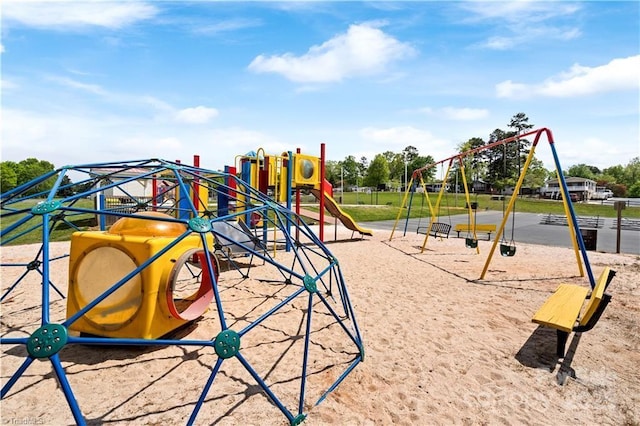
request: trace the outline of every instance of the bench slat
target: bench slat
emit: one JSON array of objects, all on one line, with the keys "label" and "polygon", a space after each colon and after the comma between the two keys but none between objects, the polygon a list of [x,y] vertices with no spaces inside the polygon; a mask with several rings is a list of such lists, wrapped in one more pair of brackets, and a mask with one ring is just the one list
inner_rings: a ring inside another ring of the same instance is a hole
[{"label": "bench slat", "polygon": [[[451,225],[445,223],[439,222],[433,222],[431,225],[431,229],[429,233],[435,237],[441,237],[439,238],[446,237],[447,239],[451,228]],[[425,233],[429,229],[428,225],[424,227],[417,227],[417,233],[420,233],[423,228]]]},{"label": "bench slat", "polygon": [[545,302],[535,314],[531,321],[536,323],[558,329],[570,333],[573,329],[583,304],[590,289],[581,286],[569,284],[561,284],[558,288]]},{"label": "bench slat", "polygon": [[[490,240],[491,233],[496,231],[496,224],[476,224],[475,231],[478,232],[487,233],[488,237],[487,240]],[[472,228],[470,228],[469,224],[460,223],[456,224],[454,229],[457,233],[458,238],[461,232],[467,232],[467,233],[471,232]]]},{"label": "bench slat", "polygon": [[[490,232],[495,232],[496,230],[496,225],[494,224],[476,224],[476,231],[487,232],[492,231]],[[455,231],[469,231],[471,228],[466,224],[459,224],[455,225]]]}]

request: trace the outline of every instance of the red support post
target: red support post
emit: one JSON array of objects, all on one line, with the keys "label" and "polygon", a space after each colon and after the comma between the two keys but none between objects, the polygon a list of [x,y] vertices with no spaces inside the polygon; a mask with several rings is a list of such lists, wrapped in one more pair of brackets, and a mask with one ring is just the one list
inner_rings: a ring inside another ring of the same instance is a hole
[{"label": "red support post", "polygon": [[[229,196],[235,199],[237,196],[236,191],[237,187],[236,180],[234,179],[230,179],[228,185],[230,189],[229,194]],[[235,166],[229,166],[227,171],[229,175],[237,176],[237,170]]]},{"label": "red support post", "polygon": [[157,179],[155,175],[152,178],[152,201],[153,211],[156,211],[158,194],[157,181]]},{"label": "red support post", "polygon": [[[300,206],[301,200],[300,189],[299,189],[296,184],[296,200],[295,204],[296,208],[295,211],[298,216],[297,222],[299,226],[300,221],[299,219],[300,213]],[[299,227],[300,226],[296,227],[296,241],[300,242],[299,241]],[[290,161],[290,167],[291,167],[295,168],[296,166],[295,161]],[[301,150],[302,149],[298,148],[296,150],[296,154],[301,154]],[[293,172],[292,175],[295,180],[295,171],[296,170],[292,169]]]},{"label": "red support post", "polygon": [[320,217],[319,230],[319,238],[321,242],[324,242],[324,229],[325,207],[325,191],[324,187],[325,177],[325,143],[321,143],[320,150],[320,200],[319,213]]},{"label": "red support post", "polygon": [[262,163],[262,167],[259,168],[259,182],[258,187],[260,192],[267,195],[269,183],[269,156],[265,156]]}]

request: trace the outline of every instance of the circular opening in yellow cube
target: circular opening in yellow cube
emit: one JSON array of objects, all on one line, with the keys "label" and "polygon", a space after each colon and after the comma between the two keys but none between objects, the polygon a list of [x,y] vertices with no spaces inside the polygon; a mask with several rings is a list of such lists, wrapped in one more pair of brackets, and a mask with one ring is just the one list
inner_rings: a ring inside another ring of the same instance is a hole
[{"label": "circular opening in yellow cube", "polygon": [[198,318],[205,312],[213,298],[213,280],[218,280],[219,266],[216,256],[210,253],[210,256],[214,277],[210,277],[207,264],[205,251],[201,249],[191,249],[182,254],[176,261],[168,277],[167,290],[167,306],[171,315],[176,318],[189,321]]}]

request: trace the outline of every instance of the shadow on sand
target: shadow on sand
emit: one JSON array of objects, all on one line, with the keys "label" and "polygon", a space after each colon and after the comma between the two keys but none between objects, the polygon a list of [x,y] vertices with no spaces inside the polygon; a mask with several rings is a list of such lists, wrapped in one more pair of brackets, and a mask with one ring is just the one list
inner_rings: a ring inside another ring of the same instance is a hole
[{"label": "shadow on sand", "polygon": [[550,328],[539,326],[527,340],[515,356],[516,360],[526,367],[544,369],[551,373],[559,366],[556,376],[557,384],[564,385],[568,377],[576,378],[575,370],[571,366],[572,361],[575,354],[581,337],[581,333],[575,333],[563,359],[556,356],[556,346],[557,338],[556,331]]}]

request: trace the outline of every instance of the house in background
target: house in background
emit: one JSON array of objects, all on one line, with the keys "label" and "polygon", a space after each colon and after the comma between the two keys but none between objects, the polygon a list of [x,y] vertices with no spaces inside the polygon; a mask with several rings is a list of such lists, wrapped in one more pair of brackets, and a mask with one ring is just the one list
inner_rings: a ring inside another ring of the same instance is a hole
[{"label": "house in background", "polygon": [[[566,177],[565,179],[570,198],[573,201],[584,201],[592,199],[596,193],[596,182],[590,179],[579,177]],[[541,188],[540,193],[543,198],[556,199],[561,199],[560,185],[557,179],[546,181],[544,188]]]},{"label": "house in background", "polygon": [[[99,182],[99,187],[104,189],[99,192],[94,194],[94,204],[96,209],[129,214],[133,214],[141,209],[143,210],[147,209],[146,204],[152,201],[154,181],[152,177],[133,179],[133,178],[144,174],[148,170],[135,168],[127,169],[123,169],[91,168],[90,172],[106,177]],[[120,217],[116,215],[99,215],[95,218],[102,228],[112,225]],[[154,183],[160,186],[163,181],[159,180]],[[163,201],[158,198],[158,202]],[[115,186],[109,186],[115,184]]]},{"label": "house in background", "polygon": [[[105,197],[152,197],[153,193],[153,182],[151,178],[143,178],[129,181],[110,188],[105,188],[102,192]],[[101,187],[105,187],[112,183],[125,181],[135,176],[138,176],[147,171],[142,169],[125,169],[121,170],[105,169],[90,169],[90,171],[97,174],[109,176],[108,179],[101,183]]]},{"label": "house in background", "polygon": [[491,184],[482,180],[478,179],[474,179],[471,183],[469,190],[473,193],[486,194],[491,194],[495,192],[496,192]]}]

